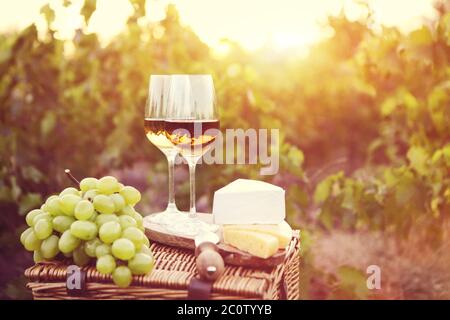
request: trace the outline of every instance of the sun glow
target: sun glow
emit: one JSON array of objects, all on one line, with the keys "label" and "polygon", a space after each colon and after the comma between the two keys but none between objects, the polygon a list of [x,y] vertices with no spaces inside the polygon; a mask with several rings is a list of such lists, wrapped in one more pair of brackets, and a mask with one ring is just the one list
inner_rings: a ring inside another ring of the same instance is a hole
[{"label": "sun glow", "polygon": [[[343,12],[351,19],[355,20],[367,14],[367,9],[355,0],[322,0],[318,1],[300,0],[229,0],[225,1],[213,0],[147,0],[146,7],[148,21],[155,22],[164,18],[166,5],[173,2],[179,10],[182,23],[189,26],[209,45],[221,52],[221,39],[229,39],[237,42],[248,49],[255,49],[268,45],[281,49],[296,47],[306,47],[328,35],[324,25],[329,14],[335,15]],[[376,25],[395,25],[406,31],[420,25],[424,19],[432,17],[435,13],[432,0],[369,0]],[[91,19],[88,30],[99,33],[102,38],[109,39],[122,31],[129,15],[133,12],[128,0],[97,0],[97,9]],[[0,29],[20,28],[34,21],[43,22],[39,12],[40,7],[48,1],[42,0],[18,0],[12,1],[0,0]],[[72,0],[70,6],[64,7],[61,0],[50,0],[51,7],[59,13],[53,27],[58,30],[58,38],[71,38],[75,29],[84,26],[84,21],[78,12],[84,0]]]}]

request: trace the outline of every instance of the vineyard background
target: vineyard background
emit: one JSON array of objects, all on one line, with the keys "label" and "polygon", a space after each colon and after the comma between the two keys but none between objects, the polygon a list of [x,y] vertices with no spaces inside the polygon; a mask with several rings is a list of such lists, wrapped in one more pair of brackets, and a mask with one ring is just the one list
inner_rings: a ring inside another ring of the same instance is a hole
[{"label": "vineyard background", "polygon": [[[50,29],[39,35],[34,24],[19,32],[0,34],[0,298],[30,298],[22,271],[33,262],[31,255],[22,249],[18,237],[25,228],[24,215],[51,194],[69,185],[62,170],[69,167],[77,178],[112,174],[143,191],[142,214],[163,210],[166,201],[166,163],[161,153],[146,140],[143,129],[143,118],[149,75],[171,73],[211,73],[214,77],[223,128],[281,128],[280,173],[275,176],[259,176],[259,166],[203,165],[197,171],[198,210],[210,211],[213,191],[238,177],[261,178],[286,189],[288,222],[302,230],[301,291],[304,299],[381,299],[450,298],[450,105],[450,1],[436,1],[437,18],[406,35],[395,28],[384,28],[379,32],[372,31],[370,7],[366,18],[351,22],[343,15],[329,17],[328,22],[335,35],[314,46],[306,57],[276,53],[267,48],[250,53],[228,40],[229,54],[219,57],[188,28],[181,24],[176,7],[168,5],[166,18],[158,23],[142,24],[140,19],[145,13],[143,0],[132,0],[135,12],[129,19],[125,30],[104,46],[95,35],[79,29],[71,41],[59,41],[51,27],[55,14],[47,4],[42,9]],[[186,166],[178,165],[176,171],[177,204],[187,210],[189,192]],[[366,266],[379,265],[382,271],[382,290],[369,291],[366,286]],[[95,0],[86,0],[82,13],[87,23],[95,9]]]}]

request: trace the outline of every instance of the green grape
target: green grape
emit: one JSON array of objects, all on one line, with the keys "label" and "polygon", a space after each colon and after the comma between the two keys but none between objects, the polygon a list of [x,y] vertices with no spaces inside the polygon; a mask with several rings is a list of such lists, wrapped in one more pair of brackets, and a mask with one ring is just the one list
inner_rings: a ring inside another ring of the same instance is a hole
[{"label": "green grape", "polygon": [[139,250],[144,242],[144,238],[146,238],[146,237],[142,231],[135,227],[128,227],[128,228],[124,230],[121,237],[132,241],[136,249]]},{"label": "green grape", "polygon": [[125,185],[119,182],[119,193],[120,191],[124,186]]},{"label": "green grape", "polygon": [[150,248],[148,247],[150,246],[148,246],[144,244],[145,245],[142,245],[139,251],[139,253],[141,253],[152,256],[152,252]]},{"label": "green grape", "polygon": [[95,253],[97,258],[101,258],[99,257],[109,254],[111,254],[111,246],[107,244],[102,243],[96,247]]},{"label": "green grape", "polygon": [[33,253],[33,259],[35,263],[38,263],[44,261],[44,257],[43,257],[41,252],[39,250],[35,250]]},{"label": "green grape", "polygon": [[141,195],[139,191],[135,188],[131,186],[124,186],[120,191],[120,193],[124,198],[127,204],[133,206],[141,200]]},{"label": "green grape", "polygon": [[126,215],[122,215],[120,216],[119,217],[119,222],[123,230],[129,227],[137,227],[137,222],[130,216]]},{"label": "green grape", "polygon": [[53,219],[52,223],[53,225],[53,229],[61,233],[62,233],[69,229],[71,225],[75,220],[74,218],[67,216],[57,216]]},{"label": "green grape", "polygon": [[38,239],[34,231],[33,229],[33,231],[28,233],[24,240],[24,246],[26,250],[31,251],[39,250],[42,242],[40,239]]},{"label": "green grape", "polygon": [[79,195],[71,194],[68,194],[61,196],[59,200],[60,204],[60,207],[62,211],[65,215],[72,216],[74,215],[74,210],[76,206],[82,199]]},{"label": "green grape", "polygon": [[43,240],[40,247],[40,251],[42,255],[45,259],[51,259],[55,257],[59,252],[58,244],[59,240],[59,237],[55,235],[50,235],[47,239]]},{"label": "green grape", "polygon": [[[144,236],[143,246],[144,245],[148,247],[150,247],[150,242],[148,237],[147,236]],[[145,235],[145,231],[144,234]]]},{"label": "green grape", "polygon": [[35,223],[33,228],[36,236],[38,239],[43,240],[47,238],[51,235],[53,231],[52,222],[46,219],[40,219]]},{"label": "green grape", "polygon": [[79,220],[72,223],[71,228],[70,226],[70,231],[72,235],[80,239],[85,241],[94,239],[97,235],[98,234],[98,230],[97,225],[93,222],[87,221],[83,221]]},{"label": "green grape", "polygon": [[67,258],[72,258],[73,254],[72,250],[71,252],[63,253],[63,255]]},{"label": "green grape", "polygon": [[92,215],[89,219],[89,221],[97,223],[96,222],[98,216],[98,213],[94,210],[93,214]]},{"label": "green grape", "polygon": [[25,241],[25,240],[28,235],[32,232],[34,231],[32,227],[30,227],[28,228],[22,232],[21,236],[20,237],[20,242],[21,242],[23,246]]},{"label": "green grape", "polygon": [[89,257],[95,258],[96,256],[96,248],[102,243],[99,238],[94,238],[94,239],[87,241],[84,245],[84,249],[86,253]]},{"label": "green grape", "polygon": [[113,200],[109,197],[105,195],[101,194],[94,197],[93,203],[95,208],[99,213],[106,214],[110,214],[114,213],[115,209],[115,206]]},{"label": "green grape", "polygon": [[45,204],[48,204],[51,200],[58,199],[58,195],[52,195],[50,196],[46,199]]},{"label": "green grape", "polygon": [[122,231],[119,223],[115,221],[111,221],[105,223],[100,227],[99,234],[100,239],[105,243],[109,244],[113,242],[120,237]]},{"label": "green grape", "polygon": [[137,275],[143,275],[147,274],[153,269],[154,263],[154,259],[152,255],[148,255],[143,253],[138,253],[128,262],[128,266],[132,273],[132,274]]},{"label": "green grape", "polygon": [[128,260],[132,258],[135,254],[136,249],[132,241],[128,239],[123,238],[115,240],[111,248],[112,254],[117,258],[123,260]]},{"label": "green grape", "polygon": [[96,219],[96,222],[99,227],[100,227],[104,224],[111,221],[118,222],[119,222],[119,217],[118,217],[114,214],[99,214]]},{"label": "green grape", "polygon": [[81,180],[79,186],[80,184],[80,190],[84,192],[85,192],[89,190],[95,189],[97,188],[98,180],[98,179],[90,177],[89,177]]},{"label": "green grape", "polygon": [[75,195],[79,196],[79,192],[76,188],[72,187],[67,187],[69,188],[65,188],[59,195],[59,197],[63,197],[61,196],[72,194],[70,195]]},{"label": "green grape", "polygon": [[81,267],[86,265],[89,263],[90,259],[90,258],[85,252],[84,245],[79,245],[73,252],[73,259],[76,265]]},{"label": "green grape", "polygon": [[111,195],[110,196],[114,204],[115,208],[115,212],[119,212],[124,208],[126,204],[124,198],[119,194],[115,193]]},{"label": "green grape", "polygon": [[27,214],[25,219],[28,226],[32,227],[34,224],[34,218],[39,215],[41,214],[45,214],[45,212],[43,210],[39,209],[34,209]]},{"label": "green grape", "polygon": [[105,274],[110,274],[114,271],[116,267],[116,263],[114,257],[109,254],[106,254],[97,259],[96,268],[100,273]]},{"label": "green grape", "polygon": [[100,193],[107,195],[113,194],[114,192],[118,192],[120,187],[118,182],[116,178],[111,176],[106,176],[98,180],[98,185],[97,187]]},{"label": "green grape", "polygon": [[90,201],[86,200],[80,200],[82,201],[78,202],[74,210],[74,214],[77,219],[82,220],[87,220],[91,218],[91,217],[94,213],[94,207],[92,203]]},{"label": "green grape", "polygon": [[93,189],[86,191],[83,196],[84,201],[85,200],[88,200],[92,202],[95,197],[96,196],[98,195],[98,191],[96,189]]},{"label": "green grape", "polygon": [[120,215],[128,215],[132,217],[134,217],[135,212],[136,212],[134,208],[132,206],[128,205],[126,206],[120,211]]},{"label": "green grape", "polygon": [[52,196],[46,201],[47,211],[53,216],[58,216],[63,214],[63,213],[60,207],[60,198],[57,196]]},{"label": "green grape", "polygon": [[137,212],[136,211],[132,217],[136,220],[138,228],[139,227],[143,227],[143,219],[142,215]]},{"label": "green grape", "polygon": [[40,210],[45,211],[43,212],[48,212],[48,209],[46,204],[45,203],[41,205]]},{"label": "green grape", "polygon": [[129,268],[125,266],[119,266],[114,270],[113,275],[112,277],[115,284],[120,287],[127,287],[131,284],[132,280],[132,274]]},{"label": "green grape", "polygon": [[52,216],[48,212],[45,212],[41,213],[35,216],[32,223],[33,225],[34,226],[38,221],[42,219],[50,221],[52,220]]},{"label": "green grape", "polygon": [[80,239],[76,237],[71,234],[70,230],[66,230],[61,236],[58,243],[58,246],[61,252],[66,253],[72,252],[73,251],[80,245],[81,241]]}]

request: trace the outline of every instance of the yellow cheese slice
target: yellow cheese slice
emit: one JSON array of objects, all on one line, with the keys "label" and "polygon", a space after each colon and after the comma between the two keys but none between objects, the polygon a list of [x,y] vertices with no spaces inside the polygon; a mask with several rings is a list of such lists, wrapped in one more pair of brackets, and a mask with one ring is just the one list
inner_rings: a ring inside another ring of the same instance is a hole
[{"label": "yellow cheese slice", "polygon": [[290,242],[292,237],[292,229],[289,224],[285,221],[284,221],[277,225],[258,225],[254,224],[248,225],[224,225],[222,229],[246,230],[274,236],[277,238],[279,243],[278,246],[280,249],[284,249]]},{"label": "yellow cheese slice", "polygon": [[273,255],[278,251],[278,241],[277,237],[267,234],[246,230],[242,230],[230,228],[223,228],[223,234],[224,242],[241,250],[249,253],[255,256],[262,258],[268,258]]}]

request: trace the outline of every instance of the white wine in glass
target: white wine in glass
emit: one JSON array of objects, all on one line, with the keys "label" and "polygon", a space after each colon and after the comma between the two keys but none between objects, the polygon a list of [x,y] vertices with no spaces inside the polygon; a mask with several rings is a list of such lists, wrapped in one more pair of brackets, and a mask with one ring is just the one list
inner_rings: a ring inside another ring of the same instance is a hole
[{"label": "white wine in glass", "polygon": [[210,148],[219,132],[219,121],[215,98],[215,91],[211,75],[173,75],[170,82],[169,107],[172,111],[172,117],[165,121],[165,130],[171,143],[175,146],[188,163],[190,175],[190,205],[189,216],[193,219],[197,218],[195,202],[195,169],[198,161]]},{"label": "white wine in glass", "polygon": [[164,122],[166,117],[170,117],[170,110],[168,107],[170,84],[170,76],[166,75],[150,75],[149,95],[145,111],[145,115],[144,126],[146,135],[149,141],[153,144],[166,156],[168,163],[168,179],[169,189],[168,204],[166,209],[163,213],[179,213],[175,203],[174,178],[174,167],[175,161],[178,151],[168,138],[164,130]]},{"label": "white wine in glass", "polygon": [[[217,231],[217,226],[209,224],[197,219],[195,203],[195,168],[198,161],[211,147],[219,131],[219,122],[215,105],[215,94],[211,75],[169,75],[165,76],[151,76],[149,102],[146,109],[145,124],[146,137],[166,155],[169,165],[169,203],[165,212],[149,216],[148,221],[164,225],[167,230],[173,233],[182,235],[195,236],[204,231]],[[173,174],[174,160],[179,152],[184,157],[189,165],[190,179],[190,207],[189,214],[182,213],[175,207],[174,194]]]},{"label": "white wine in glass", "polygon": [[169,139],[171,144],[175,146],[182,155],[186,158],[198,158],[200,157],[209,150],[217,135],[219,128],[219,120],[165,120],[165,131]]}]

